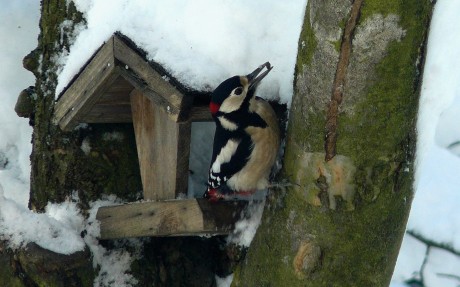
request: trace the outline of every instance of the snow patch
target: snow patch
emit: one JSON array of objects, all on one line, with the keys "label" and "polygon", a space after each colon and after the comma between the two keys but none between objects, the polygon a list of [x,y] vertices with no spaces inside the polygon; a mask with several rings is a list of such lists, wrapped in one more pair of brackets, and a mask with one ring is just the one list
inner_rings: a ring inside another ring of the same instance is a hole
[{"label": "snow patch", "polygon": [[217,287],[230,287],[233,280],[233,274],[230,275],[224,278],[222,278],[218,276],[216,276],[216,283]]},{"label": "snow patch", "polygon": [[75,202],[68,200],[59,204],[48,204],[46,208],[46,213],[40,214],[31,211],[25,206],[23,206],[12,200],[8,199],[4,196],[3,188],[0,187],[0,229],[2,232],[0,235],[0,240],[6,240],[10,248],[15,249],[26,246],[29,243],[33,242],[42,247],[57,253],[66,254],[71,254],[84,249],[85,245],[80,235],[84,225],[84,220],[77,207]]},{"label": "snow patch", "polygon": [[253,239],[260,224],[265,204],[265,199],[260,202],[250,202],[247,208],[244,218],[240,220],[235,224],[235,228],[233,232],[228,236],[227,241],[230,243],[234,243],[245,247],[249,247]]},{"label": "snow patch", "polygon": [[[431,24],[419,109],[417,127],[418,133],[416,171],[416,179],[415,186],[417,190],[411,210],[408,227],[415,230],[430,239],[436,233],[436,240],[452,245],[455,249],[460,249],[460,237],[458,233],[460,229],[460,215],[457,204],[460,199],[458,191],[460,180],[456,173],[460,168],[460,158],[454,156],[447,150],[439,146],[439,143],[447,142],[453,138],[441,131],[437,134],[442,138],[436,139],[437,129],[441,118],[446,123],[446,118],[441,117],[453,103],[460,103],[460,83],[457,78],[460,73],[460,58],[457,53],[460,49],[460,31],[456,29],[458,17],[456,12],[460,10],[460,1],[437,1]],[[459,123],[458,113],[450,118],[450,122]],[[441,216],[445,220],[437,220]]]},{"label": "snow patch", "polygon": [[83,151],[85,155],[89,155],[91,151],[90,139],[87,136],[82,142],[81,146],[80,147],[82,151]]},{"label": "snow patch", "polygon": [[124,136],[121,132],[113,131],[115,132],[110,132],[104,133],[102,138],[103,138],[104,141],[116,141],[120,142],[123,141],[124,137]]},{"label": "snow patch", "polygon": [[[139,282],[130,274],[130,270],[132,262],[141,256],[143,245],[141,239],[133,239],[119,240],[114,243],[119,243],[114,249],[109,250],[99,244],[98,238],[100,235],[100,224],[96,219],[96,215],[99,208],[103,206],[109,206],[122,203],[114,196],[108,196],[91,204],[89,215],[85,228],[84,242],[89,248],[93,257],[93,268],[99,268],[99,272],[93,283],[93,287],[100,287],[119,286],[121,287],[134,286]],[[133,253],[128,252],[126,246],[130,246],[134,251]]]},{"label": "snow patch", "polygon": [[68,56],[63,59],[65,66],[59,75],[56,95],[60,94],[73,77],[91,56],[114,32],[119,31],[128,37],[147,52],[147,59],[161,64],[174,76],[187,86],[197,90],[210,91],[225,79],[236,74],[246,74],[266,61],[270,61],[274,68],[267,79],[262,82],[259,89],[259,95],[271,99],[279,99],[284,103],[290,103],[293,91],[293,77],[298,39],[306,5],[306,0],[295,0],[288,4],[278,1],[249,2],[242,0],[223,2],[208,0],[189,1],[179,0],[164,0],[149,2],[142,0],[120,0],[115,3],[110,0],[73,0],[78,10],[82,12],[87,22],[86,29],[81,31],[75,39]]}]

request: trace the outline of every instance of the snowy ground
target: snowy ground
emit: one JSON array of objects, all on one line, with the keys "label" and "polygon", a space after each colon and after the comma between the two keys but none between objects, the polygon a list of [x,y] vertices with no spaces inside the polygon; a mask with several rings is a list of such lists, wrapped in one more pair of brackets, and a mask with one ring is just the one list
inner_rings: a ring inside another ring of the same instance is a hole
[{"label": "snowy ground", "polygon": [[[271,80],[260,86],[267,96],[289,104],[292,91],[292,78],[297,42],[305,0],[297,0],[288,5],[278,1],[267,1],[251,4],[244,1],[221,2],[208,0],[192,1],[157,1],[146,5],[146,1],[74,0],[78,7],[88,19],[88,28],[82,28],[69,57],[62,55],[61,62],[63,69],[59,79],[59,89],[63,88],[83,62],[116,30],[120,30],[150,52],[148,57],[168,66],[171,72],[194,88],[209,89],[223,79],[236,73],[246,73],[269,59],[275,68],[270,74]],[[94,263],[104,271],[107,266],[116,267],[117,274],[101,272],[95,282],[96,286],[104,286],[111,280],[116,280],[119,286],[129,286],[136,281],[124,272],[137,254],[129,254],[121,249],[109,253],[96,242],[97,224],[88,225],[95,218],[83,219],[75,205],[76,197],[62,204],[50,204],[45,214],[34,214],[27,209],[30,168],[29,163],[31,130],[27,120],[18,118],[13,110],[16,99],[22,89],[34,84],[34,76],[21,67],[22,58],[35,47],[38,33],[39,1],[34,0],[4,1],[0,13],[0,61],[3,67],[0,71],[0,92],[2,99],[0,108],[0,239],[10,239],[13,248],[33,241],[46,248],[68,254],[88,245],[94,256]],[[416,194],[407,228],[416,231],[425,237],[460,250],[460,209],[456,206],[460,199],[460,178],[457,174],[460,169],[460,144],[454,144],[460,140],[460,80],[460,31],[458,27],[460,1],[438,0],[432,24],[423,84],[418,127],[419,135],[417,159]],[[460,258],[440,249],[431,248],[423,276],[427,287],[458,286],[460,281],[445,274],[460,276]],[[396,287],[409,278],[420,278],[419,271],[425,255],[426,246],[406,235],[393,278],[392,286]],[[97,206],[113,203],[113,197],[94,204],[93,216]],[[85,227],[90,234],[83,239],[78,235]],[[248,226],[254,227],[252,222],[242,222],[241,227]],[[231,278],[220,281],[222,286],[228,285]],[[234,237],[233,240],[249,240]],[[246,9],[239,9],[243,4]]]}]

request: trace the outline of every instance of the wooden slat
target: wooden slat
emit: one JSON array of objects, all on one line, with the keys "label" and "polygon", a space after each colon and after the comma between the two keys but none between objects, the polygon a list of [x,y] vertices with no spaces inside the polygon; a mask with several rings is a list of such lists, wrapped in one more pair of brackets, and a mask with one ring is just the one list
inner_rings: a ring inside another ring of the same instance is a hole
[{"label": "wooden slat", "polygon": [[132,90],[130,90],[126,92],[116,92],[108,91],[100,98],[96,104],[99,105],[130,105],[130,96],[129,96]]},{"label": "wooden slat", "polygon": [[130,94],[134,87],[127,81],[121,76],[119,76],[108,89],[99,99],[97,102],[98,105],[114,105],[125,104],[130,105]]},{"label": "wooden slat", "polygon": [[95,104],[89,112],[85,115],[84,120],[85,123],[128,123],[132,122],[132,115],[131,108],[130,104],[109,105],[99,104]]},{"label": "wooden slat", "polygon": [[122,77],[120,75],[120,78],[110,87],[110,91],[114,93],[122,92],[123,93],[131,91],[133,88],[131,84],[126,80]]},{"label": "wooden slat", "polygon": [[190,155],[191,133],[191,122],[181,122],[176,124],[176,135],[171,138],[175,138],[176,144],[175,156],[177,160],[177,164],[175,172],[176,182],[176,198],[180,195],[186,195],[188,191],[189,162]]},{"label": "wooden slat", "polygon": [[141,177],[143,185],[144,199],[157,200],[174,199],[181,193],[187,194],[188,163],[190,148],[190,139],[191,125],[189,122],[179,123],[172,121],[164,110],[153,103],[138,90],[134,90],[131,95],[131,101],[132,115],[140,167]]},{"label": "wooden slat", "polygon": [[55,122],[58,123],[63,130],[70,130],[75,127],[98,100],[107,89],[116,79],[118,75],[114,73],[115,63],[113,53],[113,37],[105,43],[72,84],[68,88],[55,105]]},{"label": "wooden slat", "polygon": [[[127,76],[127,80],[131,81],[137,78],[147,85],[145,86],[138,86],[137,89],[141,90],[144,94],[162,107],[174,121],[180,120],[180,114],[189,108],[190,100],[186,100],[184,95],[166,80],[159,73],[155,71],[149,63],[119,38],[115,36],[114,39],[114,56],[119,63],[121,70],[125,69],[125,73],[123,75]],[[129,77],[129,71],[134,71],[135,77]]]},{"label": "wooden slat", "polygon": [[241,214],[248,202],[242,201],[223,201],[215,203],[211,203],[203,199],[188,199],[186,200],[176,200],[156,202],[146,202],[134,203],[117,206],[103,207],[99,208],[96,218],[100,221],[100,226],[101,232],[100,239],[110,239],[136,237],[151,236],[179,236],[202,235],[208,234],[213,235],[228,234],[233,230],[235,222],[239,219]]},{"label": "wooden slat", "polygon": [[202,122],[213,121],[210,111],[208,106],[193,106],[190,111],[188,120],[192,122]]},{"label": "wooden slat", "polygon": [[118,73],[122,76],[136,89],[140,91],[155,104],[163,108],[168,114],[171,119],[175,121],[179,121],[179,117],[180,109],[175,106],[170,104],[165,98],[158,94],[145,82],[140,78],[131,70],[127,70],[119,66],[114,67]]}]

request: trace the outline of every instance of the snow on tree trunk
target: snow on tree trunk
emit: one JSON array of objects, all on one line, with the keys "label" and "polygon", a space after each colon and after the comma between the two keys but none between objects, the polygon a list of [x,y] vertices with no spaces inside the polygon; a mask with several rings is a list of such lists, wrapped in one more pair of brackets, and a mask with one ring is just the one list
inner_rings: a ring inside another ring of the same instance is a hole
[{"label": "snow on tree trunk", "polygon": [[412,200],[415,145],[415,126],[424,52],[433,3],[427,0],[380,1],[376,0],[309,0],[299,43],[295,81],[295,92],[290,113],[283,172],[283,176],[298,186],[284,190],[273,190],[266,206],[261,224],[244,262],[235,274],[233,286],[388,286],[398,254]]}]

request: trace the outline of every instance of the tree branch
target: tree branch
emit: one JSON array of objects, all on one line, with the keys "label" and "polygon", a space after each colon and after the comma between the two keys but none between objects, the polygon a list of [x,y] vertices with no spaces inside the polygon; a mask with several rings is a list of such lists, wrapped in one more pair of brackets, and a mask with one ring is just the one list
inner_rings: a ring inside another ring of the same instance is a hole
[{"label": "tree branch", "polygon": [[350,57],[352,44],[352,37],[360,14],[360,10],[363,2],[363,0],[355,0],[352,5],[350,16],[345,27],[342,39],[340,51],[339,59],[334,80],[331,99],[328,106],[326,125],[325,146],[325,150],[326,154],[325,159],[327,161],[331,160],[336,154],[337,130],[337,122],[339,106],[342,101],[346,75]]},{"label": "tree branch", "polygon": [[421,235],[413,230],[407,230],[406,233],[430,247],[433,247],[445,250],[455,255],[460,256],[460,250],[457,250],[448,244],[436,242]]}]

